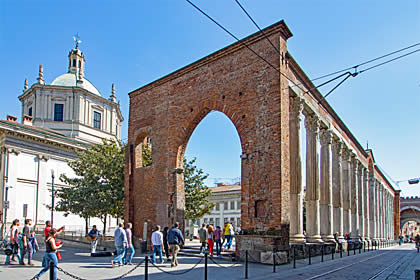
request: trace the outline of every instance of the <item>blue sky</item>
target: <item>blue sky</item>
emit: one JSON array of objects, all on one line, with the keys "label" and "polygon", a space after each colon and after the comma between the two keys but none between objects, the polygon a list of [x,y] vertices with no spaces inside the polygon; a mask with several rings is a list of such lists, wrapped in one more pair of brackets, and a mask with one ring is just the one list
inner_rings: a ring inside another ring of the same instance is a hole
[{"label": "blue sky", "polygon": [[[28,1],[0,0],[0,77],[1,89],[0,118],[5,118],[6,114],[20,115],[20,107],[17,98],[22,92],[24,79],[28,78],[30,85],[36,82],[39,64],[44,64],[44,77],[47,83],[67,71],[67,53],[74,46],[72,37],[77,31],[83,41],[80,46],[86,57],[86,76],[105,96],[109,96],[112,82],[116,84],[117,95],[121,102],[123,114],[128,119],[128,97],[127,93],[227,45],[235,41],[182,0],[126,1]],[[420,2],[415,0],[399,1],[361,1],[241,0],[243,5],[262,28],[280,20],[284,19],[294,35],[288,42],[288,49],[311,79],[344,68],[420,41]],[[405,58],[362,74],[347,81],[328,98],[329,102],[364,147],[368,141],[380,166],[395,180],[420,177],[419,121],[420,95],[420,52]],[[198,164],[214,178],[235,177],[240,176],[240,150],[238,136],[232,124],[221,114],[213,113],[202,122],[194,133],[187,148],[188,157],[198,156]],[[194,2],[240,38],[255,32],[255,28],[233,0],[195,0]],[[420,185],[408,186],[402,182],[403,195],[420,195]],[[123,139],[127,134],[127,121],[123,128]]]}]

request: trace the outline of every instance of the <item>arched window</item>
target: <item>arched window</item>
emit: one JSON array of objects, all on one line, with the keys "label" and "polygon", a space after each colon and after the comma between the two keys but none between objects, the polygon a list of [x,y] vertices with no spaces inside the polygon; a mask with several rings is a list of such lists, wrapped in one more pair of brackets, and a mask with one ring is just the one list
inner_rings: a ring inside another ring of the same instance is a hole
[{"label": "arched window", "polygon": [[73,59],[73,67],[76,67],[76,59]]},{"label": "arched window", "polygon": [[81,61],[79,59],[78,68],[81,68]]},{"label": "arched window", "polygon": [[152,165],[152,142],[151,137],[147,136],[143,137],[138,137],[136,142],[135,153],[135,167],[138,168],[144,167]]}]

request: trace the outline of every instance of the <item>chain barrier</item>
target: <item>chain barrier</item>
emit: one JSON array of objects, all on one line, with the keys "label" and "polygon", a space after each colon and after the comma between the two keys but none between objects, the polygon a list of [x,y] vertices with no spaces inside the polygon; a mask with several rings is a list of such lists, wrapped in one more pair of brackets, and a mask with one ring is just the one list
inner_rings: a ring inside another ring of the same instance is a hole
[{"label": "chain barrier", "polygon": [[152,262],[150,262],[150,264],[160,271],[167,274],[174,275],[180,275],[188,273],[198,266],[203,260],[201,257],[198,262],[193,265],[192,267],[185,271],[180,272],[176,272],[166,271],[164,270],[160,267],[156,265]]},{"label": "chain barrier", "polygon": [[239,264],[241,264],[241,262],[239,261],[237,261],[232,264],[228,266],[223,266],[223,265],[216,262],[213,257],[209,257],[208,259],[209,259],[215,264],[220,267],[225,268],[230,268],[235,266]]},{"label": "chain barrier", "polygon": [[[118,277],[112,278],[109,280],[116,280],[121,279],[125,277],[130,274],[138,268],[144,263],[144,260],[136,264],[134,267]],[[66,271],[60,267],[56,266],[57,270],[61,272],[65,275],[73,279],[80,280],[88,280],[84,278],[83,278]],[[36,279],[35,276],[31,279]],[[62,280],[59,278],[57,278],[57,280]]]}]

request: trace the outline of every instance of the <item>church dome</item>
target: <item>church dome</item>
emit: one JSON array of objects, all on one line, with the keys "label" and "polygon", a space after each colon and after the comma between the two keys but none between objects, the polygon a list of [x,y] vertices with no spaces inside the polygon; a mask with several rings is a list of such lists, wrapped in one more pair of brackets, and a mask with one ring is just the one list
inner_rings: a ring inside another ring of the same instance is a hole
[{"label": "church dome", "polygon": [[76,74],[72,73],[67,73],[55,78],[51,84],[51,85],[56,86],[76,87],[80,87],[96,95],[101,96],[102,96],[100,92],[98,90],[93,84],[83,77],[82,79],[84,83],[77,85],[77,78]]}]

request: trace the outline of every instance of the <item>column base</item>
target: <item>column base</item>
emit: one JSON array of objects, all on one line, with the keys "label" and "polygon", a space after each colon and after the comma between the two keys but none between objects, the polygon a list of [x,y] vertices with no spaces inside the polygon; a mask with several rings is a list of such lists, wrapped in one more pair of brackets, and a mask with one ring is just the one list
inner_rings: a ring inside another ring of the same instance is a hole
[{"label": "column base", "polygon": [[304,235],[302,234],[297,234],[295,235],[290,235],[289,242],[290,243],[305,243],[306,241],[306,239]]},{"label": "column base", "polygon": [[321,239],[325,242],[330,243],[335,243],[335,240],[333,235],[321,235]]},{"label": "column base", "polygon": [[324,243],[324,241],[322,240],[320,235],[313,235],[315,236],[310,236],[307,238],[307,242],[310,243]]}]

